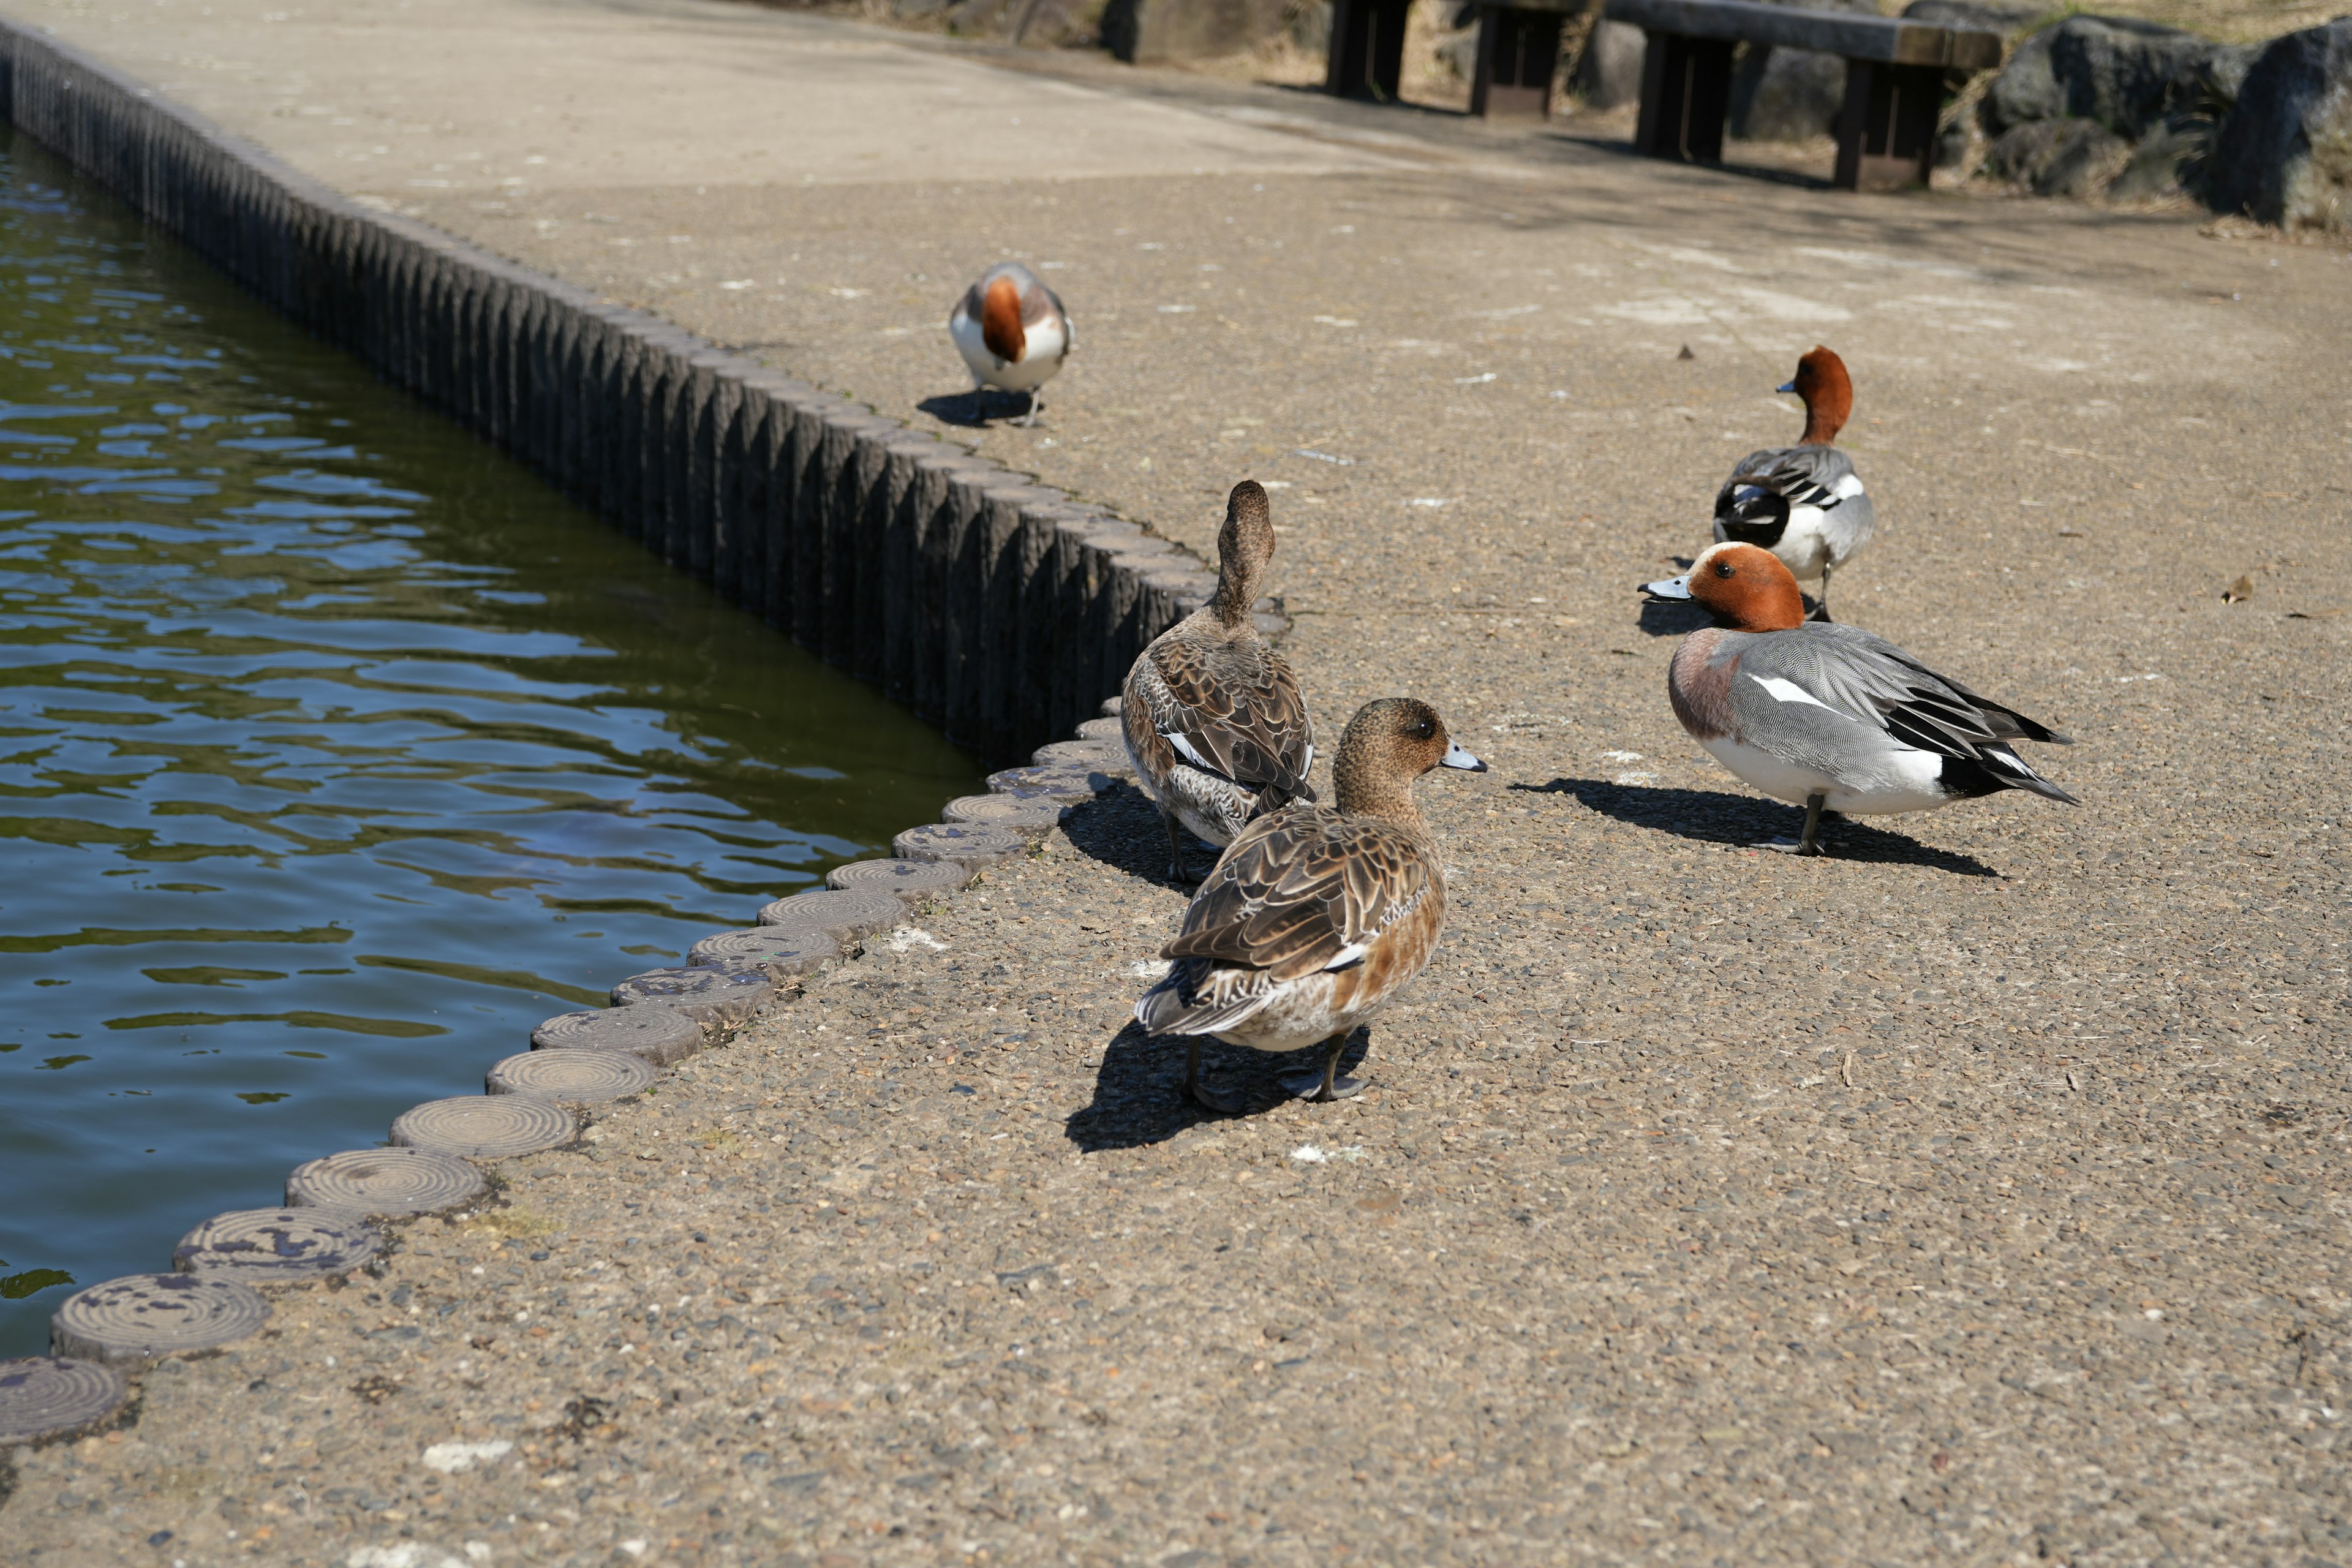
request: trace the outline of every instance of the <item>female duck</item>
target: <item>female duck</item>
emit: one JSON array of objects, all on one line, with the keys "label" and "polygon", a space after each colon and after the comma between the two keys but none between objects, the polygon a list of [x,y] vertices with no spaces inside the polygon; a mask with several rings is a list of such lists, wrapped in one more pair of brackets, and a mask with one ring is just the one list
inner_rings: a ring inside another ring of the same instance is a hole
[{"label": "female duck", "polygon": [[1180,935],[1162,950],[1171,972],[1139,1000],[1134,1015],[1150,1034],[1190,1036],[1185,1091],[1199,1104],[1227,1113],[1243,1109],[1238,1100],[1201,1085],[1199,1039],[1203,1034],[1261,1051],[1287,1053],[1321,1044],[1328,1047],[1322,1065],[1283,1076],[1283,1087],[1300,1097],[1327,1101],[1357,1092],[1360,1085],[1336,1073],[1349,1035],[1402,991],[1427,963],[1444,929],[1444,867],[1412,797],[1412,782],[1436,765],[1484,773],[1485,764],[1450,739],[1435,710],[1417,700],[1389,698],[1368,704],[1349,722],[1335,762],[1337,807],[1296,804],[1255,822],[1234,841],[1188,908]]},{"label": "female duck", "polygon": [[1874,505],[1847,458],[1832,445],[1852,413],[1853,387],[1843,361],[1830,349],[1817,346],[1801,358],[1795,378],[1776,390],[1799,395],[1807,408],[1807,423],[1796,447],[1756,451],[1741,460],[1717,495],[1713,535],[1717,542],[1738,541],[1769,550],[1799,580],[1821,580],[1815,614],[1828,621],[1826,597],[1831,575],[1867,542],[1874,527]]},{"label": "female duck", "polygon": [[1160,807],[1170,840],[1171,880],[1185,882],[1183,828],[1219,847],[1229,844],[1253,817],[1297,801],[1317,798],[1307,780],[1314,757],[1311,722],[1292,670],[1258,636],[1252,616],[1259,584],[1276,546],[1265,492],[1255,481],[1244,480],[1233,489],[1219,540],[1220,585],[1208,604],[1158,637],[1133,663],[1125,684],[1122,713],[1125,740],[1143,788]]},{"label": "female duck", "polygon": [[1806,807],[1801,841],[1769,846],[1818,856],[1818,826],[1824,808],[1856,815],[1916,813],[2014,787],[2074,805],[2075,797],[2035,772],[2008,743],[2018,739],[2067,745],[2071,739],[1931,670],[1883,638],[1851,626],[1806,622],[1796,582],[1780,560],[1753,545],[1728,542],[1705,551],[1685,577],[1647,584],[1660,597],[1696,599],[1717,623],[1685,638],[1670,664],[1669,694],[1675,714],[1688,732],[1735,774],[1769,795]]},{"label": "female duck", "polygon": [[974,419],[985,419],[985,393],[990,387],[1027,394],[1029,407],[1021,424],[1033,426],[1041,404],[1041,387],[1058,372],[1074,345],[1074,329],[1057,295],[1018,262],[1003,262],[989,268],[967,291],[951,311],[949,326],[952,339],[975,379]]}]

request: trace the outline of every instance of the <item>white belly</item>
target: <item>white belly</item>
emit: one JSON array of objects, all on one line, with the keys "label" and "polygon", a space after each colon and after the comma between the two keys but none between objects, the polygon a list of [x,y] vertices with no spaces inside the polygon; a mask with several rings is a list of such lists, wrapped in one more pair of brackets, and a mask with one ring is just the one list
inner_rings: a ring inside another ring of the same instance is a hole
[{"label": "white belly", "polygon": [[1852,773],[1839,776],[1784,760],[1762,749],[1727,736],[1701,742],[1730,772],[1763,794],[1801,806],[1812,794],[1824,794],[1827,809],[1855,816],[1906,814],[1940,808],[1955,799],[1939,784],[1942,759],[1936,754],[1906,747],[1890,747]]},{"label": "white belly", "polygon": [[960,313],[950,321],[951,338],[979,384],[1013,392],[1030,392],[1052,378],[1061,367],[1064,346],[1063,332],[1052,319],[1025,328],[1023,357],[1014,363],[999,360],[984,341],[982,324],[976,319]]},{"label": "white belly", "polygon": [[1821,509],[1809,506],[1791,507],[1786,527],[1771,552],[1801,582],[1820,578],[1832,553],[1824,530],[1825,515]]}]

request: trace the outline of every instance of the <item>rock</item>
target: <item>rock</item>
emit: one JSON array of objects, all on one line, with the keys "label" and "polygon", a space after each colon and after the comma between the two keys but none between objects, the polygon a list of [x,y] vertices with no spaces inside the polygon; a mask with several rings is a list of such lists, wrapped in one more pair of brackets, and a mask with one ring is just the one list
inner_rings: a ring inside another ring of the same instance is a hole
[{"label": "rock", "polygon": [[2201,123],[2159,127],[2144,138],[2122,170],[2108,184],[2106,194],[2112,200],[2147,201],[2180,195],[2184,188],[2183,167],[2205,153],[2211,143],[2210,128]]},{"label": "rock", "polygon": [[[1734,68],[1727,130],[1732,136],[1744,140],[1800,141],[1832,134],[1845,95],[1847,67],[1843,58],[1832,54],[1748,44]],[[1868,0],[1770,0],[1790,8],[1879,15],[1877,7]]]},{"label": "rock", "polygon": [[1099,30],[1104,46],[1119,60],[1139,64],[1213,58],[1244,52],[1283,32],[1286,19],[1282,0],[1109,0],[1102,14]]},{"label": "rock", "polygon": [[2352,16],[2279,37],[2263,48],[2243,79],[2235,106],[2221,124],[2208,163],[2206,198],[2218,211],[2245,214],[2288,229],[2352,229]]},{"label": "rock", "polygon": [[2132,153],[2131,144],[2096,121],[2085,119],[2054,119],[2030,121],[2007,132],[1994,142],[1986,166],[1994,176],[2044,196],[2084,197],[2098,193],[2124,168]]},{"label": "rock", "polygon": [[2248,50],[2229,47],[2184,32],[2134,19],[2076,16],[2031,36],[2019,47],[1988,90],[1983,108],[1987,129],[1997,137],[2025,123],[2072,117],[2095,121],[2123,138],[2137,140],[2170,117],[2191,114],[2200,107],[2216,79],[2225,82],[2243,68]]},{"label": "rock", "polygon": [[1572,72],[1572,86],[1587,108],[1604,110],[1639,101],[1646,47],[1645,34],[1632,24],[1603,20],[1593,26]]},{"label": "rock", "polygon": [[1438,61],[1448,68],[1455,78],[1465,82],[1471,82],[1475,77],[1480,30],[1475,24],[1442,38],[1436,44],[1434,52]]},{"label": "rock", "polygon": [[1306,0],[1292,9],[1288,29],[1292,42],[1301,52],[1317,57],[1328,57],[1333,17],[1332,0]]}]

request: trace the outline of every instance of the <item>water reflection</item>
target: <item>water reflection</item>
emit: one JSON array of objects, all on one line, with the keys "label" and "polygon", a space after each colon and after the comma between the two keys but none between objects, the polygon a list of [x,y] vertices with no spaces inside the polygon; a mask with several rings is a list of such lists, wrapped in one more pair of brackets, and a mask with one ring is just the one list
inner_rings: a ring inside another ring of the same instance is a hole
[{"label": "water reflection", "polygon": [[707,928],[745,922],[760,900],[806,886],[976,784],[976,764],[924,726],[664,569],[518,468],[273,319],[20,141],[0,144],[0,1356],[37,1351],[66,1283],[165,1265],[171,1242],[209,1212],[275,1201],[286,1169],[320,1152],[373,1142],[407,1103],[478,1088],[481,1070],[553,1010],[598,1000],[617,977],[674,959]]}]

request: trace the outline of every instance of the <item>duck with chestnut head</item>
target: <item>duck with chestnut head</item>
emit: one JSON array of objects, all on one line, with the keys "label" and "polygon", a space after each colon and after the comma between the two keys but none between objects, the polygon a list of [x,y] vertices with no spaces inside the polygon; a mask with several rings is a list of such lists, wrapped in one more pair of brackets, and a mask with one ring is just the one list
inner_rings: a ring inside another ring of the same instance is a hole
[{"label": "duck with chestnut head", "polygon": [[952,310],[949,324],[951,338],[974,378],[974,421],[985,419],[987,393],[991,388],[1025,394],[1028,405],[1021,424],[1034,425],[1041,405],[1042,387],[1059,372],[1075,344],[1074,328],[1059,297],[1019,262],[1003,262],[990,268],[966,292]]},{"label": "duck with chestnut head", "polygon": [[1853,398],[1851,378],[1843,361],[1832,350],[1818,345],[1801,357],[1794,378],[1776,390],[1801,397],[1808,418],[1797,446],[1759,450],[1741,459],[1719,490],[1715,504],[1714,540],[1752,543],[1770,552],[1801,581],[1820,580],[1815,616],[1826,621],[1830,576],[1869,541],[1875,523],[1872,501],[1847,456],[1833,445],[1851,415]]},{"label": "duck with chestnut head", "polygon": [[2011,788],[2076,805],[2076,797],[2039,773],[2011,748],[2016,740],[2068,744],[2069,738],[1935,671],[1885,639],[1853,626],[1807,621],[1795,579],[1778,558],[1758,546],[1733,542],[1708,548],[1685,576],[1645,585],[1657,597],[1695,600],[1716,623],[1685,637],[1671,661],[1668,696],[1684,728],[1732,773],[1767,795],[1806,808],[1801,840],[1768,847],[1818,856],[1821,814],[1878,815],[1927,811]]},{"label": "duck with chestnut head", "polygon": [[1302,1098],[1326,1101],[1354,1093],[1361,1086],[1337,1074],[1339,1060],[1350,1035],[1402,991],[1427,963],[1443,931],[1446,893],[1444,863],[1413,798],[1413,781],[1438,766],[1484,773],[1486,764],[1454,742],[1429,704],[1388,698],[1360,709],[1342,735],[1334,764],[1336,807],[1299,802],[1255,821],[1235,839],[1192,900],[1179,935],[1162,950],[1171,971],[1139,1001],[1134,1015],[1150,1034],[1188,1036],[1187,1094],[1208,1109],[1232,1113],[1244,1108],[1238,1100],[1201,1084],[1199,1041],[1204,1036],[1272,1054],[1325,1048],[1320,1064],[1283,1077],[1283,1087]]}]

